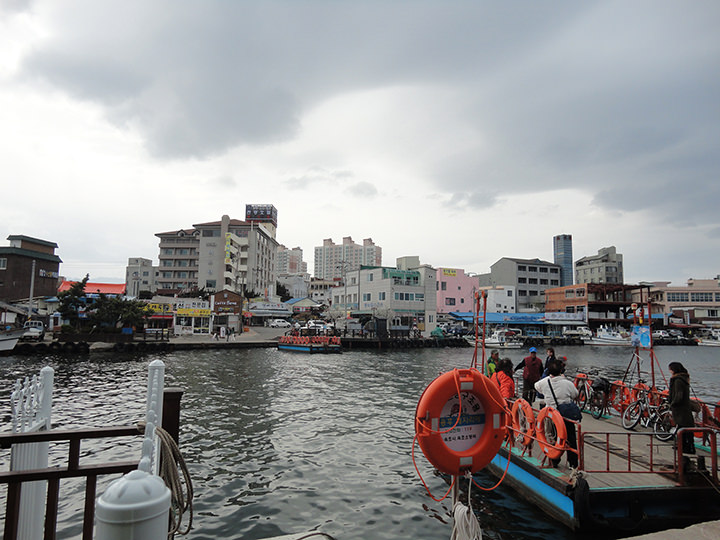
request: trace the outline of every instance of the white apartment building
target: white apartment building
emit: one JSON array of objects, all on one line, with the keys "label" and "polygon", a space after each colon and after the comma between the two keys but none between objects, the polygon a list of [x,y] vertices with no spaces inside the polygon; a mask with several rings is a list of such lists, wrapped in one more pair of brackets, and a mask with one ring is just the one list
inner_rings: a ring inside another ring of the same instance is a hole
[{"label": "white apartment building", "polygon": [[347,272],[345,282],[338,285],[332,290],[333,302],[330,313],[342,326],[342,321],[348,317],[359,318],[371,316],[387,320],[388,330],[408,330],[415,326],[427,337],[437,324],[436,270],[428,265],[420,265],[418,256],[397,259],[398,268],[376,267],[365,267]]},{"label": "white apartment building", "polygon": [[382,248],[374,244],[371,238],[364,239],[362,245],[356,244],[349,236],[343,238],[342,245],[335,244],[330,238],[323,241],[323,245],[314,248],[314,276],[319,279],[327,279],[342,278],[343,272],[359,269],[361,265],[372,266],[382,266]]},{"label": "white apartment building", "polygon": [[[710,326],[720,326],[720,275],[712,279],[688,279],[686,286],[671,286],[670,282],[652,282],[650,289],[650,296],[653,312],[663,314],[665,324],[702,324]],[[633,301],[640,303],[648,298],[641,298],[641,294],[638,292],[633,295]]]},{"label": "white apartment building", "polygon": [[[196,224],[192,228],[155,234],[160,240],[158,288],[162,291],[179,291],[197,288],[213,292],[226,289],[243,294],[247,289],[267,298],[274,298],[276,279],[275,261],[278,245],[275,239],[275,223],[235,220],[224,214],[220,221]],[[271,219],[276,219],[276,214]]]}]

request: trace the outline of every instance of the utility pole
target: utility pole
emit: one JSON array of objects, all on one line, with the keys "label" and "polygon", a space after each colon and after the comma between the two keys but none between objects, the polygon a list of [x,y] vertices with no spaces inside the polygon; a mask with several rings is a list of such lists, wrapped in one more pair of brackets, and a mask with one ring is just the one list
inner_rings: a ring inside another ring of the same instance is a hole
[{"label": "utility pole", "polygon": [[34,291],[35,270],[36,268],[36,260],[32,260],[31,278],[30,283],[30,290],[28,304],[28,319],[32,318],[32,310]]}]

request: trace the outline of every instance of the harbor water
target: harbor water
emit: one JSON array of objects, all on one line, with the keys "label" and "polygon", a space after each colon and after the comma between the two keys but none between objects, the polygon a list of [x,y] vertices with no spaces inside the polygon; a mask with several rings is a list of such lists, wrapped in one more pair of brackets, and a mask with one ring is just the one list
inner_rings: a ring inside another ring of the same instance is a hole
[{"label": "harbor water", "polygon": [[[166,386],[183,388],[180,446],[191,473],[195,491],[192,539],[257,539],[318,529],[339,539],[448,539],[451,531],[450,501],[435,502],[427,494],[414,469],[411,457],[414,409],[424,388],[443,370],[470,367],[473,349],[416,349],[403,352],[347,352],[340,355],[303,355],[268,349],[234,349],[173,352],[141,355],[98,353],[74,357],[30,357],[8,356],[0,358],[0,406],[3,432],[11,431],[9,394],[16,379],[34,375],[46,364],[55,369],[53,427],[64,429],[127,425],[143,420],[148,362],[160,358],[166,365]],[[472,498],[486,538],[508,539],[537,538],[552,540],[575,539],[575,535],[520,499],[509,489],[503,486]],[[688,368],[696,395],[715,404],[720,394],[720,350],[708,347],[658,347],[655,354],[667,377],[667,363],[680,360]],[[633,352],[625,347],[558,347],[557,356],[568,356],[568,372],[596,370],[612,379],[623,377]],[[83,485],[78,481],[70,481],[61,485],[58,538],[80,538]],[[82,458],[97,461],[137,459],[140,455],[140,438],[123,441],[84,443]],[[417,464],[433,494],[440,498],[448,486],[435,475],[416,446]],[[505,354],[517,364],[526,353],[516,349]],[[642,370],[649,380],[650,363],[646,352],[642,357]],[[2,470],[8,470],[9,451],[0,452]],[[6,491],[0,493],[0,512],[4,513]],[[110,479],[98,486],[99,494]]]}]

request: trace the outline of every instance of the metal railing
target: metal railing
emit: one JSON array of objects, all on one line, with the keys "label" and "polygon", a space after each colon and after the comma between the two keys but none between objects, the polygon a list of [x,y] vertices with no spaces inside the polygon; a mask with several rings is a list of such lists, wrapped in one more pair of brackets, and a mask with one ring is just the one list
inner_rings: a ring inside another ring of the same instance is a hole
[{"label": "metal railing", "polygon": [[[0,448],[8,449],[15,444],[46,442],[68,445],[67,464],[60,467],[12,472],[0,472],[0,484],[7,484],[7,499],[3,540],[17,540],[18,522],[22,485],[27,482],[40,481],[47,481],[48,486],[45,510],[44,531],[44,539],[51,540],[56,538],[60,484],[61,480],[71,478],[85,478],[85,490],[82,540],[92,540],[97,482],[99,475],[124,474],[137,468],[139,460],[85,465],[80,463],[81,442],[85,440],[142,435],[136,426],[113,427],[73,430],[61,430],[16,434],[0,434]],[[179,419],[182,390],[176,389],[166,389],[163,395],[163,417],[162,426],[177,442],[179,434]]]}]

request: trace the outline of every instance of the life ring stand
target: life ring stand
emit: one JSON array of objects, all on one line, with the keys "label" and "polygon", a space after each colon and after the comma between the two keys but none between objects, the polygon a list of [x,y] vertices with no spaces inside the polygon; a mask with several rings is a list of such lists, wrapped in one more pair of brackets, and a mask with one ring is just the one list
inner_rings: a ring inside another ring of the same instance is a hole
[{"label": "life ring stand", "polygon": [[514,438],[517,440],[522,439],[521,444],[525,447],[529,446],[532,442],[535,429],[535,416],[532,407],[528,401],[520,397],[513,403],[511,415],[512,421],[512,426],[514,430]]},{"label": "life ring stand", "polygon": [[624,382],[620,380],[616,380],[611,383],[610,395],[608,400],[612,407],[622,414],[630,401],[631,395],[630,390]]},{"label": "life ring stand", "polygon": [[[541,448],[545,455],[550,459],[556,459],[560,458],[565,450],[565,446],[567,438],[567,431],[564,420],[559,411],[552,407],[546,405],[539,413],[536,420],[535,429],[536,437]],[[550,421],[555,431],[555,440],[554,444],[549,441],[545,425],[546,420]]]},{"label": "life ring stand", "polygon": [[467,471],[474,473],[486,467],[495,456],[503,443],[506,433],[506,413],[503,399],[497,386],[475,368],[453,370],[442,374],[430,383],[421,396],[416,409],[415,422],[416,438],[425,456],[436,469],[447,474],[460,475]]}]

